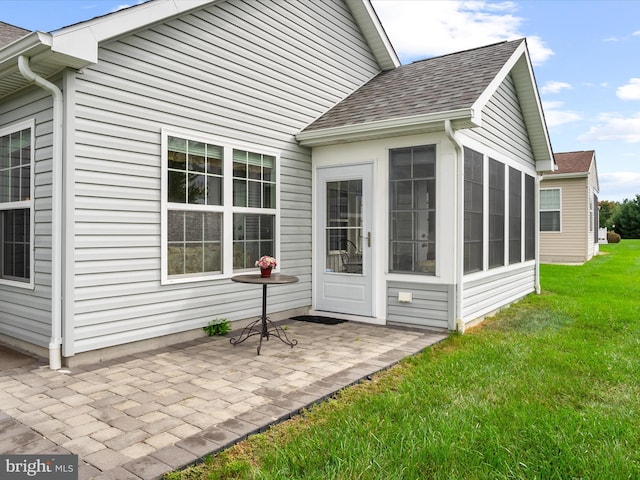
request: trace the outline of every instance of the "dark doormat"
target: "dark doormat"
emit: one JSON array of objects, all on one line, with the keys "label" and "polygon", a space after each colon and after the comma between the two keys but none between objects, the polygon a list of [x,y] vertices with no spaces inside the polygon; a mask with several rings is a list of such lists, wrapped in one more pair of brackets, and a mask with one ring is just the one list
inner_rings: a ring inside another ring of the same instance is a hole
[{"label": "dark doormat", "polygon": [[307,322],[328,325],[334,325],[347,322],[347,320],[339,319],[331,317],[316,316],[310,315],[302,315],[300,316],[295,316],[290,318],[294,320]]}]

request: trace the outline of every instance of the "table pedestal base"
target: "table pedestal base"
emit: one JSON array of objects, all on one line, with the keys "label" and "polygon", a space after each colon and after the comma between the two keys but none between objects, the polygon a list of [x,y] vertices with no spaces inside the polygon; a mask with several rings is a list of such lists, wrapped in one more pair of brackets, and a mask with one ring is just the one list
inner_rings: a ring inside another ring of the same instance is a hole
[{"label": "table pedestal base", "polygon": [[270,336],[276,337],[286,344],[292,347],[298,344],[297,340],[293,339],[290,340],[282,327],[272,321],[267,317],[261,317],[245,327],[237,338],[235,337],[230,339],[230,343],[234,346],[243,342],[248,338],[255,335],[260,335],[259,344],[257,348],[257,354],[260,355],[262,340],[264,337],[268,341]]}]

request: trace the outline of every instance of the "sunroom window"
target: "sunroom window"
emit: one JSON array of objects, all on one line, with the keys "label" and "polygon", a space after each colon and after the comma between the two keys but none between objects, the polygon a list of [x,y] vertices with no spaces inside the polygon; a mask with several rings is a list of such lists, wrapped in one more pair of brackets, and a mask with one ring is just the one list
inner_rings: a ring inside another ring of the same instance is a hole
[{"label": "sunroom window", "polygon": [[33,150],[32,127],[22,127],[0,130],[0,240],[2,244],[0,250],[0,280],[11,282],[29,283],[31,279],[31,210],[32,204],[31,183]]},{"label": "sunroom window", "polygon": [[163,250],[166,274],[162,276],[168,281],[202,279],[217,275],[226,275],[238,270],[253,268],[256,260],[263,255],[275,255],[276,245],[276,156],[244,149],[237,149],[219,142],[210,142],[185,136],[163,134],[163,143],[166,154],[164,184],[166,203],[166,213],[163,217],[166,246]]},{"label": "sunroom window", "polygon": [[469,148],[464,148],[464,273],[470,273],[483,270],[483,254],[484,246],[483,242],[484,232],[483,226],[484,198],[484,162],[483,155]]},{"label": "sunroom window", "polygon": [[435,275],[436,245],[436,175],[435,171],[436,159],[435,145],[391,149],[390,157],[390,271],[428,274]]}]

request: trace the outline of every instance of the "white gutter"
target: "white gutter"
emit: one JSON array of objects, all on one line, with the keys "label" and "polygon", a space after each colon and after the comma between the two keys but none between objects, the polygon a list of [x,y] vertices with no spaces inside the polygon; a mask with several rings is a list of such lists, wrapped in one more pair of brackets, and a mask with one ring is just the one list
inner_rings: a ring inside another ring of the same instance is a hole
[{"label": "white gutter", "polygon": [[34,73],[29,66],[29,58],[21,54],[18,58],[18,67],[21,74],[24,78],[31,81],[51,94],[53,98],[52,183],[52,257],[51,261],[52,307],[52,313],[51,336],[49,346],[49,365],[52,370],[60,369],[62,365],[61,349],[62,341],[62,272],[61,268],[62,260],[62,194],[61,177],[63,151],[62,147],[63,133],[63,96],[61,91],[57,86]]},{"label": "white gutter", "polygon": [[464,269],[464,214],[463,210],[464,206],[464,175],[463,148],[460,142],[455,138],[455,134],[452,128],[450,119],[444,120],[444,127],[446,135],[453,145],[456,153],[456,198],[455,210],[456,222],[455,247],[456,251],[454,265],[456,281],[455,303],[455,311],[456,327],[459,332],[464,333],[464,324],[462,316]]},{"label": "white gutter", "polygon": [[324,128],[299,132],[295,137],[303,146],[318,146],[333,143],[366,139],[377,136],[390,136],[400,134],[406,134],[410,132],[418,132],[429,127],[439,125],[446,120],[468,120],[474,125],[479,126],[474,121],[474,111],[468,108],[455,110],[380,120],[363,123]]}]

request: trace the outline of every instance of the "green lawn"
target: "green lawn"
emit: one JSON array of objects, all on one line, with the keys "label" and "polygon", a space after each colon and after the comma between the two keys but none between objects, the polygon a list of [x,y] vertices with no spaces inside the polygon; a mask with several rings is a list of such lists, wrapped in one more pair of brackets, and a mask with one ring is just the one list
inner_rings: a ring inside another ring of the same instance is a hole
[{"label": "green lawn", "polygon": [[640,479],[640,241],[625,240],[619,244],[600,246],[603,253],[583,266],[542,265],[541,269],[543,292],[524,299],[463,335],[456,335],[364,383],[344,391],[339,397],[310,410],[305,416],[284,423],[233,448],[193,469],[172,474],[169,479],[223,478],[312,479]]}]

